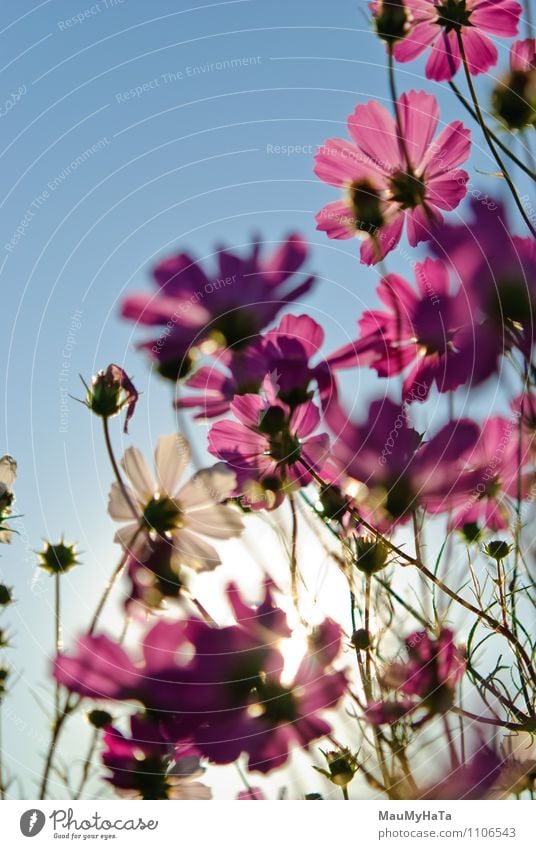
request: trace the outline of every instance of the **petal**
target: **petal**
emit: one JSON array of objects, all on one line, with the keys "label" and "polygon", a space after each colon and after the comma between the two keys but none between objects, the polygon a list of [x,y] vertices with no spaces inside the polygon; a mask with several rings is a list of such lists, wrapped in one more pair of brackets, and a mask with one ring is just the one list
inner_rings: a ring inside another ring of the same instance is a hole
[{"label": "petal", "polygon": [[461,121],[454,121],[442,130],[423,159],[422,164],[425,168],[424,176],[426,181],[466,161],[470,154],[471,146],[471,134],[469,129],[465,127]]},{"label": "petal", "polygon": [[125,452],[120,462],[123,469],[140,501],[144,503],[153,497],[155,489],[155,484],[153,478],[146,462],[140,451],[135,447],[129,447]]},{"label": "petal", "polygon": [[190,444],[180,433],[173,433],[159,438],[155,451],[155,465],[158,485],[160,491],[169,496],[173,496],[180,480],[191,458]]},{"label": "petal", "polygon": [[494,35],[505,37],[512,37],[516,35],[518,31],[519,19],[522,12],[522,6],[514,0],[481,0],[474,4],[474,8],[471,19],[475,26],[480,28]]},{"label": "petal", "polygon": [[466,195],[467,191],[468,173],[462,170],[457,170],[444,173],[437,176],[427,182],[426,200],[435,206],[448,211],[455,209]]},{"label": "petal", "polygon": [[[122,522],[127,521],[131,522],[134,517],[132,508],[124,494],[122,489],[117,482],[113,482],[110,489],[108,504],[108,512],[112,520]],[[137,500],[135,495],[128,487],[124,487],[133,505],[139,507],[141,512],[141,506]]]},{"label": "petal", "polygon": [[379,236],[379,247],[376,241],[369,237],[362,243],[360,256],[361,262],[367,265],[373,265],[382,259],[397,246],[401,238],[405,217],[403,212],[400,212],[391,223],[384,226],[380,229]]},{"label": "petal", "polygon": [[223,501],[231,496],[236,486],[236,476],[234,472],[222,464],[216,464],[213,468],[201,470],[192,477],[177,493],[177,498],[186,513],[190,514],[195,510],[201,510]]},{"label": "petal", "polygon": [[355,144],[340,138],[329,138],[315,155],[315,161],[314,172],[317,177],[330,185],[337,187],[345,187],[351,182],[377,175],[377,167],[365,157]]},{"label": "petal", "polygon": [[387,109],[376,101],[369,101],[368,103],[358,105],[348,120],[349,131],[356,144],[369,160],[376,164],[379,170],[387,175],[401,165],[401,158],[395,121]]},{"label": "petal", "polygon": [[187,513],[187,527],[194,532],[204,534],[212,538],[223,539],[240,536],[244,528],[240,512],[235,508],[225,505],[218,505]]},{"label": "petal", "polygon": [[355,236],[355,217],[350,207],[346,201],[339,200],[328,204],[322,208],[315,218],[317,230],[325,232],[329,238],[338,239],[348,239]]},{"label": "petal", "polygon": [[412,61],[422,54],[432,43],[439,35],[439,30],[436,24],[431,21],[422,21],[412,28],[405,38],[400,40],[395,43],[393,53],[396,60],[403,63]]},{"label": "petal", "polygon": [[211,571],[222,563],[216,549],[196,534],[186,529],[182,529],[172,534],[174,542],[174,550],[181,564],[182,564],[196,571]]},{"label": "petal", "polygon": [[490,39],[483,35],[475,28],[465,28],[463,34],[463,41],[469,70],[472,75],[476,75],[484,73],[498,63],[498,53],[497,49]]},{"label": "petal", "polygon": [[439,117],[439,106],[435,97],[423,91],[411,91],[400,96],[399,101],[401,128],[410,160],[416,170],[419,166],[425,153],[429,148],[437,128]]},{"label": "petal", "polygon": [[433,45],[425,67],[426,78],[438,81],[444,81],[452,79],[456,73],[461,63],[461,58],[458,44],[456,36],[453,32],[447,35],[444,31],[440,37]]}]

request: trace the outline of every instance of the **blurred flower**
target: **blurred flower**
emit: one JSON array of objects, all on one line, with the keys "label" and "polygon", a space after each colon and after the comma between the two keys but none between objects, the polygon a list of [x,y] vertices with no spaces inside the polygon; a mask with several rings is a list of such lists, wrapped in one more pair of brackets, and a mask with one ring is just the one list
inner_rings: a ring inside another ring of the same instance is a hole
[{"label": "blurred flower", "polygon": [[261,243],[254,243],[249,255],[243,258],[222,248],[216,253],[218,271],[209,277],[195,260],[183,253],[162,262],[153,271],[158,290],[154,295],[140,293],[128,296],[122,304],[122,316],[139,324],[161,327],[160,337],[141,344],[156,363],[161,375],[174,381],[187,375],[199,354],[226,350],[230,356],[252,343],[259,332],[276,318],[283,306],[299,299],[311,289],[315,277],[304,277],[301,269],[307,258],[309,246],[301,236],[293,234],[268,257],[261,258]]},{"label": "blurred flower", "polygon": [[[155,452],[156,481],[152,475],[141,452],[135,447],[127,448],[120,463],[130,483],[126,488],[127,498],[117,483],[113,483],[110,491],[108,510],[111,518],[119,522],[130,522],[116,533],[116,541],[142,559],[147,550],[146,536],[151,540],[165,539],[172,543],[172,558],[177,566],[184,565],[198,571],[214,569],[221,562],[219,554],[203,537],[209,537],[221,540],[239,536],[244,528],[239,513],[235,508],[220,503],[229,497],[235,488],[236,478],[232,472],[221,465],[199,471],[179,489],[179,483],[190,460],[190,446],[180,434],[175,433],[159,438]],[[140,536],[140,522],[133,521],[132,504],[137,509],[142,524],[141,543],[135,540]]]},{"label": "blurred flower", "polygon": [[[272,609],[267,587],[264,603],[247,615],[243,604],[238,605],[231,595],[240,624],[219,628],[195,619],[174,623],[159,621],[146,635],[142,646],[143,660],[132,659],[121,646],[104,636],[86,636],[80,639],[75,654],[57,656],[54,669],[55,678],[69,690],[93,699],[136,700],[142,703],[164,739],[174,743],[188,740],[214,763],[231,763],[244,751],[249,754],[249,768],[265,772],[286,763],[292,742],[305,749],[312,740],[330,734],[330,725],[318,715],[324,710],[335,706],[345,693],[347,681],[344,672],[327,670],[340,651],[342,630],[333,623],[323,623],[315,634],[310,651],[302,661],[292,683],[282,683],[283,657],[275,645],[287,631],[281,612]],[[146,739],[152,747],[156,741],[149,735]]]},{"label": "blurred flower", "polygon": [[265,381],[266,397],[251,394],[235,397],[229,408],[239,421],[224,420],[213,425],[208,436],[208,451],[225,462],[236,474],[238,494],[243,496],[243,501],[253,509],[274,508],[282,503],[286,494],[311,482],[313,478],[309,470],[313,469],[320,474],[329,450],[328,434],[312,435],[320,423],[319,410],[310,402],[302,403],[292,411],[287,405],[277,399],[271,382]]},{"label": "blurred flower", "polygon": [[367,365],[375,369],[380,377],[389,377],[401,373],[409,366],[413,366],[403,385],[403,398],[408,402],[426,400],[435,382],[439,392],[451,391],[464,384],[477,385],[497,369],[500,352],[500,339],[493,328],[472,319],[468,306],[466,293],[462,290],[451,293],[447,268],[442,262],[428,259],[415,265],[416,291],[405,279],[393,273],[382,279],[377,292],[386,309],[365,311],[359,322],[361,334],[358,340],[345,346],[330,356],[329,362],[338,366]]},{"label": "blurred flower", "polygon": [[412,633],[405,641],[407,659],[402,662],[396,661],[388,666],[381,677],[383,687],[394,691],[403,698],[398,702],[387,702],[372,704],[367,707],[366,719],[373,724],[391,723],[418,709],[424,708],[429,716],[446,713],[453,705],[455,689],[465,670],[465,653],[454,643],[454,633],[444,627],[436,640],[432,638],[425,631]]},{"label": "blurred flower", "polygon": [[39,561],[38,566],[50,574],[65,574],[81,562],[77,559],[76,544],[66,545],[63,538],[55,545],[45,541],[45,546],[43,552],[37,552]]},{"label": "blurred flower", "polygon": [[[197,418],[213,418],[227,412],[234,397],[259,392],[267,375],[272,380],[276,397],[293,408],[311,399],[314,389],[310,384],[323,378],[324,363],[313,365],[310,361],[318,352],[324,340],[324,332],[321,326],[307,315],[285,315],[277,327],[255,340],[243,351],[229,359],[225,351],[215,364],[199,368],[185,383],[187,387],[198,390],[203,394],[182,395],[176,402],[177,407],[187,409],[200,408]],[[224,372],[220,368],[223,363]]]},{"label": "blurred flower", "polygon": [[425,67],[426,78],[438,81],[451,80],[461,64],[461,57],[458,34],[462,40],[469,70],[472,75],[484,73],[498,62],[498,53],[494,43],[488,36],[509,38],[517,34],[519,18],[522,10],[521,5],[513,0],[405,0],[410,16],[410,27],[406,38],[394,45],[394,54],[397,60],[403,62],[413,61],[430,47],[431,51]]},{"label": "blurred flower", "polygon": [[536,39],[527,39],[523,41],[516,41],[512,46],[510,52],[510,72],[495,88],[492,95],[492,103],[495,114],[509,129],[521,129],[533,125],[536,121]]},{"label": "blurred flower", "polygon": [[517,795],[526,791],[533,792],[536,784],[536,750],[534,734],[530,734],[526,732],[517,732],[506,737],[501,748],[504,760],[501,770],[491,794],[491,798],[507,798],[513,794]]},{"label": "blurred flower", "polygon": [[460,529],[467,525],[480,525],[489,530],[497,531],[508,529],[511,510],[510,500],[515,501],[519,493],[523,499],[529,495],[534,478],[534,470],[532,456],[527,447],[519,445],[518,430],[515,422],[496,415],[484,421],[478,441],[465,458],[466,470],[472,473],[473,479],[469,496],[455,515],[454,526]]},{"label": "blurred flower", "polygon": [[122,368],[114,364],[110,364],[105,371],[101,370],[92,378],[91,387],[87,386],[83,380],[87,390],[87,397],[84,403],[94,413],[104,419],[118,415],[126,405],[127,411],[124,426],[124,433],[128,433],[128,424],[134,414],[139,395],[131,380]]},{"label": "blurred flower", "polygon": [[237,794],[237,800],[267,800],[263,792],[260,788],[256,787],[250,787],[249,789],[241,791]]},{"label": "blurred flower", "polygon": [[420,504],[433,513],[445,512],[454,504],[463,502],[473,483],[473,477],[463,473],[463,459],[478,439],[478,428],[473,422],[462,420],[450,422],[426,442],[418,432],[409,425],[405,408],[386,399],[375,401],[370,405],[366,422],[361,425],[352,424],[337,401],[329,404],[325,418],[330,428],[337,437],[333,450],[345,473],[366,485],[369,495],[358,505],[362,515],[369,518],[375,527],[386,530],[396,523],[406,522]]},{"label": "blurred flower", "polygon": [[419,800],[481,800],[489,798],[489,794],[493,786],[499,777],[503,764],[501,757],[491,748],[483,743],[470,760],[452,769],[446,777],[437,783],[430,786],[418,795]]},{"label": "blurred flower", "polygon": [[507,351],[516,348],[530,361],[535,334],[536,292],[536,244],[532,237],[522,238],[510,234],[506,212],[504,205],[487,198],[472,201],[473,220],[459,225],[444,224],[437,229],[432,246],[433,250],[449,264],[463,284],[471,304],[472,318],[476,323],[486,321],[498,338],[502,350]]},{"label": "blurred flower", "polygon": [[4,524],[11,514],[11,506],[14,500],[14,494],[12,490],[12,486],[16,478],[17,472],[17,462],[9,455],[5,455],[0,458],[0,543],[10,543],[13,531]]},{"label": "blurred flower", "polygon": [[435,97],[424,92],[411,91],[401,95],[398,101],[403,146],[400,141],[396,123],[385,107],[374,100],[357,107],[348,120],[348,128],[353,142],[338,138],[329,139],[316,155],[315,173],[320,179],[347,192],[347,198],[326,205],[317,216],[317,228],[326,232],[330,238],[345,239],[357,234],[365,238],[361,251],[361,261],[369,265],[378,262],[398,245],[406,222],[408,239],[412,246],[431,238],[433,228],[443,220],[439,210],[454,210],[466,194],[467,173],[456,168],[470,156],[470,133],[460,121],[449,123],[434,140],[439,121],[439,108]]},{"label": "blurred flower", "polygon": [[211,789],[196,780],[205,772],[200,766],[199,758],[194,755],[174,760],[174,747],[162,737],[158,726],[142,717],[131,716],[130,725],[132,737],[127,737],[111,725],[106,728],[104,736],[105,749],[102,755],[103,764],[112,772],[106,778],[120,796],[148,800],[207,800],[212,798]]}]

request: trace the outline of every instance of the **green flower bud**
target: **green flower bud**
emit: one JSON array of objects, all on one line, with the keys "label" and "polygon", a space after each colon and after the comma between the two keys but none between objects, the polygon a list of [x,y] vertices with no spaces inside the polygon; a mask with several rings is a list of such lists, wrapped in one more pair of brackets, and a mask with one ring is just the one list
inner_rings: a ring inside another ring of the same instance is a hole
[{"label": "green flower bud", "polygon": [[380,571],[386,567],[389,554],[389,547],[381,540],[366,536],[355,538],[355,547],[356,553],[355,566],[362,572],[368,575],[371,575]]},{"label": "green flower bud", "polygon": [[484,546],[484,551],[488,556],[497,561],[501,561],[507,557],[512,550],[513,546],[505,541],[499,540],[494,540]]},{"label": "green flower bud", "polygon": [[0,584],[0,607],[6,607],[13,602],[12,589],[7,587],[6,585]]},{"label": "green flower bud", "polygon": [[358,649],[363,651],[369,649],[372,644],[372,640],[369,631],[363,628],[364,629],[358,629],[354,632],[352,636],[351,641],[354,647]]},{"label": "green flower bud", "polygon": [[79,564],[76,554],[76,545],[65,545],[63,538],[60,542],[54,545],[48,542],[45,543],[45,549],[41,552],[37,552],[39,560],[39,566],[51,574],[63,574]]},{"label": "green flower bud", "polygon": [[125,371],[115,364],[110,364],[106,370],[101,370],[93,378],[89,388],[82,378],[87,394],[85,405],[94,413],[104,419],[112,417],[120,413],[126,405],[127,413],[123,432],[128,432],[128,424],[134,413],[139,394]]},{"label": "green flower bud", "polygon": [[408,13],[403,0],[378,0],[373,7],[373,11],[376,29],[378,36],[390,45],[399,40],[405,37],[408,27]]},{"label": "green flower bud", "polygon": [[351,753],[347,747],[327,752],[322,751],[327,763],[327,770],[322,769],[315,767],[318,772],[320,772],[334,784],[339,787],[346,788],[353,779],[356,773],[358,768],[356,756]]}]

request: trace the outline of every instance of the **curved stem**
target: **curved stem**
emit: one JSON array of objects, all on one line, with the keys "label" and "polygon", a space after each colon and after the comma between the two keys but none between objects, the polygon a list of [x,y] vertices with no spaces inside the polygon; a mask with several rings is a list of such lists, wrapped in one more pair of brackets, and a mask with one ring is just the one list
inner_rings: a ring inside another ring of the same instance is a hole
[{"label": "curved stem", "polygon": [[103,424],[104,438],[108,456],[117,482],[123,496],[135,518],[139,520],[139,512],[132,499],[124,482],[118,465],[116,460],[111,441],[109,430],[108,419],[104,417],[102,418]]},{"label": "curved stem", "polygon": [[74,796],[74,800],[78,800],[80,799],[88,779],[94,754],[97,746],[99,731],[95,728],[92,734],[90,744],[84,763],[81,779],[77,790]]},{"label": "curved stem", "polygon": [[[60,584],[60,574],[58,571],[54,576],[55,603],[54,606],[55,628],[55,649],[56,657],[61,651],[61,607]],[[60,684],[57,680],[55,683],[55,709],[54,714],[56,723],[58,721],[60,710]]]},{"label": "curved stem", "polygon": [[388,52],[388,72],[390,92],[396,119],[397,133],[397,140],[405,161],[407,168],[411,170],[411,163],[406,144],[406,140],[402,129],[402,125],[396,87],[394,67],[394,61],[392,45],[388,45],[387,54]]},{"label": "curved stem", "polygon": [[[512,151],[492,130],[488,128],[488,132],[496,145],[522,170],[536,182],[536,172],[532,169],[512,152]],[[457,98],[476,122],[479,123],[477,114],[473,108],[452,80],[448,82],[449,86]]]},{"label": "curved stem", "polygon": [[296,506],[293,495],[289,495],[289,501],[292,521],[291,536],[291,552],[290,563],[291,589],[293,601],[296,608],[298,610],[299,595],[298,590],[298,575],[297,552],[297,539],[298,523]]},{"label": "curved stem", "polygon": [[459,47],[467,83],[471,96],[478,121],[483,133],[487,144],[509,187],[510,191],[523,219],[533,236],[536,238],[536,229],[532,224],[522,203],[518,195],[517,191],[508,171],[501,157],[496,148],[488,128],[484,120],[480,107],[469,69],[462,37],[460,31],[457,31],[457,35]]}]

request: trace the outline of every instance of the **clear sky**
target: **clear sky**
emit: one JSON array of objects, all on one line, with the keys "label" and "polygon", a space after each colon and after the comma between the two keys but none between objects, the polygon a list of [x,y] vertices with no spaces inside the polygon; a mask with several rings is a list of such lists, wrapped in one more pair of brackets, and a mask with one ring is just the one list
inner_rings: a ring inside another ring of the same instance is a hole
[{"label": "clear sky", "polygon": [[[125,365],[144,394],[129,439],[149,453],[158,435],[176,428],[168,387],[155,378],[134,346],[133,326],[118,320],[118,305],[125,292],[149,286],[150,270],[156,259],[183,247],[207,259],[218,244],[245,245],[253,234],[275,243],[291,230],[303,232],[312,244],[310,264],[321,280],[303,308],[326,325],[326,352],[355,337],[355,322],[364,307],[374,305],[377,272],[358,265],[358,242],[331,242],[315,229],[314,214],[337,194],[313,176],[311,155],[328,136],[346,135],[345,119],[359,101],[387,98],[384,47],[372,36],[366,3],[361,0],[234,0],[206,3],[190,0],[100,0],[92,4],[83,0],[12,1],[3,3],[0,18],[0,174],[1,386],[0,453],[11,453],[20,463],[16,488],[19,537],[0,551],[0,575],[15,588],[18,603],[8,617],[14,647],[10,657],[20,676],[5,712],[4,731],[9,767],[23,776],[25,796],[32,797],[37,753],[44,751],[52,691],[46,679],[52,645],[51,584],[45,575],[36,574],[34,552],[45,538],[79,541],[83,564],[64,581],[65,642],[84,626],[119,552],[112,543],[113,527],[105,512],[110,475],[102,444],[99,422],[69,396],[82,396],[78,373],[87,377],[111,361]],[[440,98],[442,123],[465,116],[446,86],[424,81],[420,62],[398,67],[398,90],[426,87]],[[470,167],[472,187],[480,186],[479,172],[495,171],[476,129]],[[359,417],[378,386],[368,373],[348,390]],[[388,268],[408,274],[407,260],[399,254],[389,257]],[[509,45],[498,43],[504,69]],[[122,437],[118,423],[113,434],[120,452]],[[490,403],[485,388],[475,403]],[[493,82],[479,81],[484,96]]]}]

